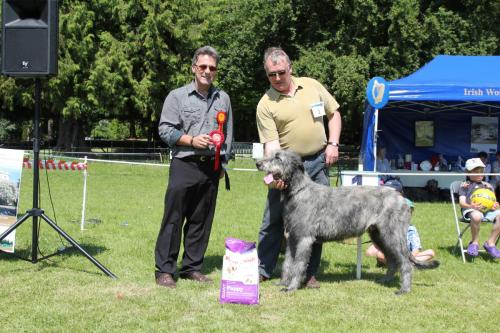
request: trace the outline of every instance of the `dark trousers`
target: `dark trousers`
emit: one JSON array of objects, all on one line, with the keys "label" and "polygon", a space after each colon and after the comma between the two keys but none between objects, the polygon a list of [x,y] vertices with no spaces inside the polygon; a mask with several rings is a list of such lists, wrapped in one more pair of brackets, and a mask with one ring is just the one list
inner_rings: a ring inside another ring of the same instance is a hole
[{"label": "dark trousers", "polygon": [[[284,225],[282,216],[283,208],[280,191],[275,189],[269,189],[261,227],[259,231],[259,242],[257,247],[259,260],[259,273],[267,278],[271,277],[277,263],[282,241],[284,237]],[[303,161],[305,170],[314,182],[329,186],[330,184],[327,167],[325,169],[325,155],[324,152],[313,157],[309,158]],[[320,264],[322,249],[322,243],[317,242],[313,244],[311,256],[307,269],[307,279],[312,276],[317,274]]]},{"label": "dark trousers", "polygon": [[155,249],[156,277],[161,273],[175,274],[177,270],[177,261],[180,249],[182,233],[183,237],[184,249],[180,274],[196,271],[200,271],[208,244],[216,205],[220,171],[213,171],[214,161],[202,161],[185,160],[174,158],[170,166],[169,181],[165,196],[164,214]]}]

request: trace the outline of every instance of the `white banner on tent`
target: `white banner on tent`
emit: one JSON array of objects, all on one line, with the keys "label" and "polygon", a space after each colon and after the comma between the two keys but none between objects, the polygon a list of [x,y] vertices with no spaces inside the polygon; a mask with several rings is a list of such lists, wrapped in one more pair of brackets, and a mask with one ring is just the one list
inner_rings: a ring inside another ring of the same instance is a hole
[{"label": "white banner on tent", "polygon": [[[22,172],[24,151],[22,150],[1,149],[0,147],[0,236],[12,225],[17,221],[17,211],[19,199],[19,192]],[[7,252],[13,253],[15,246],[15,230],[0,242],[0,250]]]},{"label": "white banner on tent", "polygon": [[483,151],[489,153],[496,153],[497,149],[498,135],[498,117],[472,117],[471,124],[471,152],[478,152]]}]

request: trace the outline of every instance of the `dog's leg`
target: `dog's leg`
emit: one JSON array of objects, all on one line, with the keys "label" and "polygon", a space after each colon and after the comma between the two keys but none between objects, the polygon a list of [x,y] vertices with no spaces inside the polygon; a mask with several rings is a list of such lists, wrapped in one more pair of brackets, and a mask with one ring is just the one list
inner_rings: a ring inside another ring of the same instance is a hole
[{"label": "dog's leg", "polygon": [[[412,272],[413,268],[409,258],[411,254],[410,253],[407,246],[407,242],[399,242],[394,249],[396,253],[398,265],[400,269],[400,290],[396,292],[396,295],[400,295],[409,292],[411,288],[412,276]],[[406,229],[404,235],[406,241]]]},{"label": "dog's leg", "polygon": [[393,277],[396,272],[396,266],[393,259],[390,254],[386,245],[381,236],[381,233],[378,227],[374,226],[370,226],[367,230],[371,239],[373,244],[383,253],[387,264],[388,270],[386,274],[383,278],[376,280],[381,283],[385,283],[391,281]]},{"label": "dog's leg", "polygon": [[[412,273],[412,267],[409,258],[409,252],[406,246],[406,236],[405,231],[401,228],[395,228],[400,230],[383,230],[383,227],[380,231],[378,239],[379,244],[377,244],[384,253],[386,260],[388,269],[386,275],[379,281],[383,283],[391,281],[398,270],[401,272],[401,286],[400,290],[396,292],[397,296],[409,292],[411,287]],[[395,232],[391,235],[389,232]],[[401,225],[394,224],[399,227]],[[384,234],[384,238],[380,236]]]},{"label": "dog's leg", "polygon": [[403,258],[403,260],[401,264],[401,283],[400,281],[401,286],[400,290],[396,292],[396,295],[400,295],[409,292],[411,288],[412,276],[412,266],[408,258]]},{"label": "dog's leg", "polygon": [[384,253],[386,259],[387,271],[384,277],[380,278],[378,282],[384,283],[391,282],[394,278],[394,276],[398,270],[399,265],[394,256],[387,251],[386,250],[387,254]]},{"label": "dog's leg", "polygon": [[[288,271],[289,272],[290,282],[287,287],[286,291],[293,291],[297,289],[301,286],[305,279],[306,271],[312,250],[312,246],[315,240],[313,237],[306,237],[299,240],[296,246],[295,256],[290,264]],[[289,243],[295,242],[290,238]]]},{"label": "dog's leg", "polygon": [[291,270],[296,252],[296,241],[290,241],[290,237],[286,243],[286,247],[285,258],[284,262],[282,266],[282,275],[281,280],[279,284],[282,286],[287,286],[290,284],[291,276]]},{"label": "dog's leg", "polygon": [[390,241],[395,237],[391,236],[389,238],[387,233],[393,232],[391,230],[384,230],[384,228],[372,226],[368,229],[368,232],[372,241],[384,254],[386,260],[387,268],[388,268],[385,276],[377,280],[381,283],[386,283],[392,281],[396,272],[397,272],[399,265],[400,256],[394,252],[394,247],[397,244],[394,244]]}]

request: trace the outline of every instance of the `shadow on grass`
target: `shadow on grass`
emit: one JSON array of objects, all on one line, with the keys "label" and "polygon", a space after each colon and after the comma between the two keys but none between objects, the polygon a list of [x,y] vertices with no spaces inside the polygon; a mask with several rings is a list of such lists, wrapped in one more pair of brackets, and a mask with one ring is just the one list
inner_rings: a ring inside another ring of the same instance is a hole
[{"label": "shadow on grass", "polygon": [[[340,263],[331,263],[328,261],[322,259],[320,265],[319,272],[316,276],[319,282],[338,283],[352,281],[356,281],[356,263],[348,264]],[[367,272],[370,266],[368,265],[362,265],[361,280],[372,281],[388,288],[398,288],[400,284],[399,276],[397,274],[391,282],[383,282],[379,281],[385,276],[386,269],[384,267],[380,273],[376,272]],[[280,255],[277,265],[277,268],[272,276],[273,282],[271,283],[278,283],[281,275],[281,270],[283,259]],[[331,267],[334,267],[341,272],[333,272]]]},{"label": "shadow on grass", "polygon": [[[356,263],[350,264],[336,264],[334,265],[343,272],[324,272],[323,260],[320,271],[318,275],[318,280],[333,283],[337,283],[351,281],[356,281]],[[362,265],[363,269],[361,273],[361,280],[372,281],[388,288],[397,288],[400,284],[399,277],[397,274],[390,282],[382,282],[381,279],[385,277],[386,268],[382,268],[382,270],[380,273],[376,272],[365,272],[370,267],[367,265]]]},{"label": "shadow on grass", "polygon": [[222,270],[223,256],[219,255],[209,255],[204,257],[203,267],[202,268],[202,272],[209,274],[217,270]]},{"label": "shadow on grass", "polygon": [[[483,260],[488,262],[495,263],[497,262],[497,260],[493,258],[487,253],[483,251],[478,253],[480,254],[476,257],[473,257],[469,256],[466,252],[465,256],[466,262],[471,263],[472,263],[476,260]],[[459,247],[453,246],[441,246],[437,249],[447,252],[458,260],[462,262],[462,259]]]},{"label": "shadow on grass", "polygon": [[[46,252],[46,250],[42,251],[44,252],[38,251],[38,260],[45,256],[49,256],[56,255],[63,257],[71,257],[75,255],[85,255],[69,243],[68,246],[62,247],[58,249],[53,253]],[[21,259],[16,257],[26,258],[31,257],[32,248],[17,249],[14,255],[8,253],[0,252],[0,258],[8,260],[17,260]],[[92,256],[99,254],[108,250],[109,249],[105,247],[82,243],[78,243],[83,249],[86,253]]]},{"label": "shadow on grass", "polygon": [[[100,275],[105,274],[88,258],[78,249],[69,244],[69,246],[57,249],[55,252],[42,252],[38,251],[36,264],[38,265],[37,269],[40,270],[50,267],[58,267],[62,268],[65,266],[60,264],[66,259],[77,256],[80,256],[82,260],[88,261],[89,267],[93,267],[97,271],[83,269],[69,268],[75,271],[78,271],[96,275]],[[0,261],[4,260],[9,261],[17,261],[21,260],[33,263],[31,255],[32,249],[30,248],[16,250],[15,254],[0,252]],[[79,244],[87,254],[93,257],[96,255],[109,250],[105,247],[88,244],[80,244]],[[62,260],[57,260],[58,257]]]}]

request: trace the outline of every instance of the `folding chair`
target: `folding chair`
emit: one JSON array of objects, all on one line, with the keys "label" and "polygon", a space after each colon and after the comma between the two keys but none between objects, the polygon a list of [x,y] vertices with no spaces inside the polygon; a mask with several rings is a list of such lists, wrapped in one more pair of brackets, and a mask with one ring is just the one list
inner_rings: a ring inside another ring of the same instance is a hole
[{"label": "folding chair", "polygon": [[[459,247],[464,264],[466,262],[465,253],[467,253],[467,248],[464,248],[463,243],[463,236],[470,227],[470,223],[462,217],[460,207],[458,204],[458,193],[461,183],[464,181],[463,180],[455,181],[450,184],[450,195],[455,221],[456,230],[458,237],[458,239],[454,249],[454,253]],[[479,252],[483,252],[486,250],[480,249]],[[490,221],[484,220],[482,222],[488,222]],[[461,222],[464,226],[460,227]]]},{"label": "folding chair", "polygon": [[[458,239],[454,249],[454,253],[459,246],[461,254],[464,263],[466,262],[465,255],[467,249],[463,247],[463,243],[462,239],[464,234],[470,227],[470,223],[463,218],[460,210],[460,206],[458,204],[458,193],[460,186],[463,181],[455,181],[450,184],[450,195],[455,221],[456,230],[458,237]],[[460,224],[460,223],[464,223],[467,225],[461,229]]]}]

